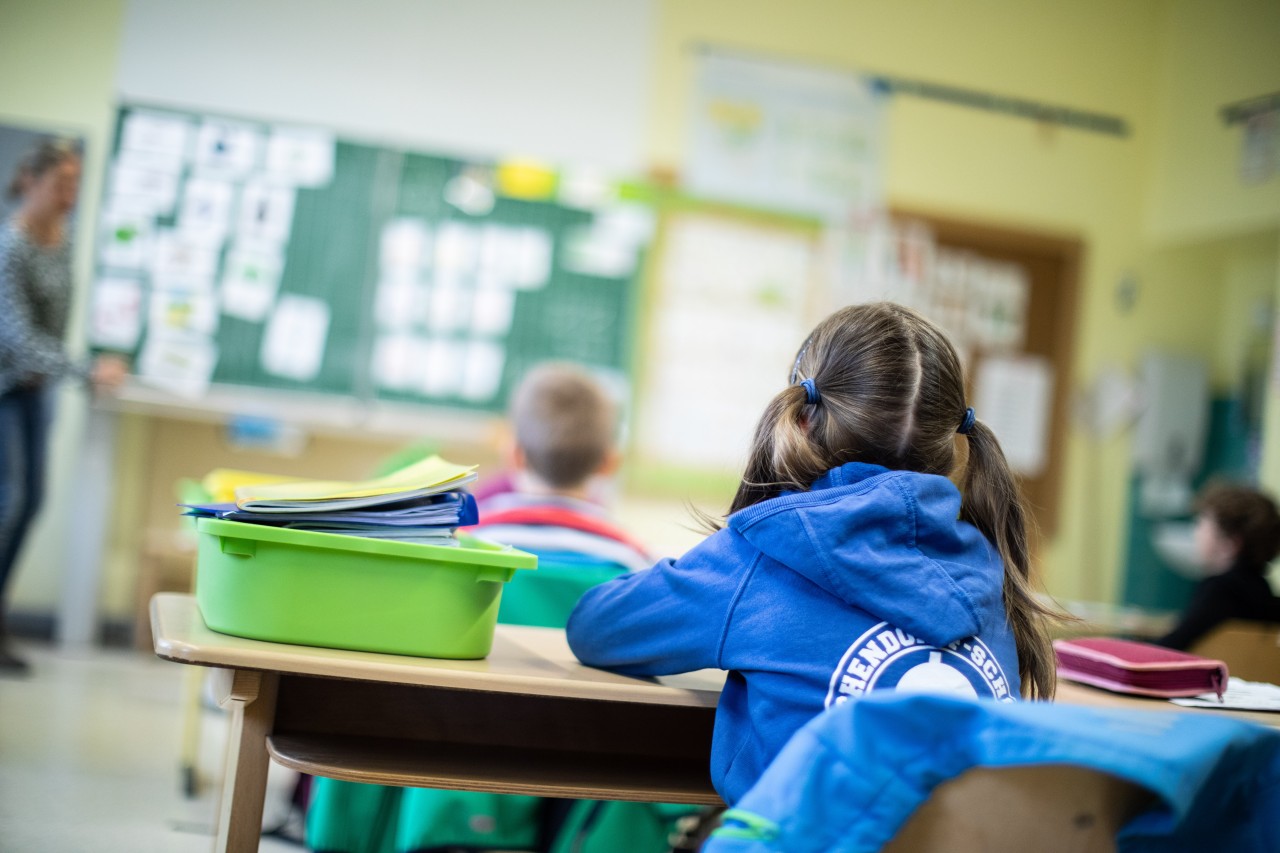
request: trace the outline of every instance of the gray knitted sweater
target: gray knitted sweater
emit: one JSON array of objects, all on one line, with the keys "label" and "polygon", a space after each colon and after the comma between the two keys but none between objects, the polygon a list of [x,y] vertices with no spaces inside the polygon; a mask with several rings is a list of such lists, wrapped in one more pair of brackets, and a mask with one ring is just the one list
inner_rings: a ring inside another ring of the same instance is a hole
[{"label": "gray knitted sweater", "polygon": [[85,375],[85,369],[69,358],[64,349],[63,338],[66,328],[72,290],[71,251],[68,240],[55,247],[43,247],[33,243],[11,220],[0,224],[0,394],[17,387],[39,385],[68,374]]}]

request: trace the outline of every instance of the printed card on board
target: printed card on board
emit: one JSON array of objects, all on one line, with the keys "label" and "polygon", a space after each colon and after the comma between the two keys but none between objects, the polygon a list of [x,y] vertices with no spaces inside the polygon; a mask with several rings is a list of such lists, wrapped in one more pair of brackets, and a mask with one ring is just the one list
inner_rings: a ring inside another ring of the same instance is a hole
[{"label": "printed card on board", "polygon": [[132,278],[105,277],[97,280],[92,291],[92,303],[89,327],[89,340],[92,346],[131,352],[137,345],[141,334],[143,317],[142,308],[143,289],[140,281]]},{"label": "printed card on board", "polygon": [[269,373],[303,382],[313,381],[319,373],[323,361],[330,318],[329,306],[322,300],[290,294],[281,296],[268,323],[261,351],[262,367]]}]

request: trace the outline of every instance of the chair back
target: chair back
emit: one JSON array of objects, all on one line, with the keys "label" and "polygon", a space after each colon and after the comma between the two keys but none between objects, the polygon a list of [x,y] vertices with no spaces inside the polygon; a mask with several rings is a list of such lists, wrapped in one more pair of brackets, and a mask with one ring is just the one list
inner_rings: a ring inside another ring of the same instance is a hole
[{"label": "chair back", "polygon": [[1037,853],[1113,853],[1116,849],[1115,834],[1153,798],[1149,791],[1111,775],[1088,768],[1065,765],[1047,765],[999,768],[977,767],[937,787],[884,849],[885,853],[1022,853],[1033,849]]},{"label": "chair back", "polygon": [[1230,675],[1247,680],[1280,684],[1280,624],[1253,622],[1241,620],[1229,620],[1216,627],[1189,649],[1192,654],[1223,661],[1227,664]]}]

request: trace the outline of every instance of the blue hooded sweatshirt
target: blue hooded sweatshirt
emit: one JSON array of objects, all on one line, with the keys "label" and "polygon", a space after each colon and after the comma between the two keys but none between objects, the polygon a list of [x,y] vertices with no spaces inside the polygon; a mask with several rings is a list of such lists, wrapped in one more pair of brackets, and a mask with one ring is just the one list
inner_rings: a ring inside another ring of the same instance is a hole
[{"label": "blue hooded sweatshirt", "polygon": [[1003,566],[998,553],[973,525],[959,521],[960,493],[947,478],[851,462],[828,472],[807,492],[786,494],[733,513],[727,525],[680,558],[594,587],[581,598],[566,627],[569,644],[582,663],[634,675],[662,675],[716,667],[730,672],[718,706],[711,761],[712,780],[723,799],[731,805],[747,791],[794,733],[825,708],[882,688],[1012,700],[1020,694],[1017,655],[1002,603]]}]

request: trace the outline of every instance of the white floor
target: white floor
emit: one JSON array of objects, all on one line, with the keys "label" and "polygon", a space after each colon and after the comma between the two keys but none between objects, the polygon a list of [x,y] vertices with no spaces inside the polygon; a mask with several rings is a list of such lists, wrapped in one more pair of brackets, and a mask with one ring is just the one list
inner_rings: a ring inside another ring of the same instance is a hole
[{"label": "white floor", "polygon": [[[194,799],[183,796],[181,746],[187,704],[183,667],[137,651],[96,649],[70,653],[48,646],[20,642],[15,645],[33,666],[32,676],[21,680],[0,677],[0,850],[4,853],[207,853],[211,848],[215,793],[221,770],[227,720],[222,711],[197,702],[194,717],[199,720],[198,790]],[[292,771],[272,765],[264,821],[270,827],[285,817],[294,779]],[[299,853],[303,847],[268,836],[262,840],[261,853]]]}]

